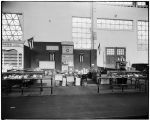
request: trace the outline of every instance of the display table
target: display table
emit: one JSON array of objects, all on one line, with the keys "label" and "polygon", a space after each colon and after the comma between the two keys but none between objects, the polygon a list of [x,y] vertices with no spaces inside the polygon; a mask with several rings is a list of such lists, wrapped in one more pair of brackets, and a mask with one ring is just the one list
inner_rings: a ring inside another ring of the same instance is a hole
[{"label": "display table", "polygon": [[[53,77],[51,76],[47,76],[49,77],[44,76],[44,72],[42,71],[34,71],[30,72],[18,71],[20,72],[16,71],[12,71],[14,72],[6,72],[2,73],[2,88],[3,88],[7,90],[11,91],[12,88],[17,88],[21,89],[21,94],[23,95],[24,88],[25,89],[29,88],[28,87],[28,82],[32,82],[36,80],[40,80],[40,86],[34,86],[34,88],[40,88],[40,94],[43,90],[43,88],[51,88],[51,93],[52,95],[53,87],[52,83]],[[43,86],[43,80],[51,80],[51,86]],[[19,82],[19,86],[15,86],[15,87],[13,86],[18,84]]]},{"label": "display table", "polygon": [[[101,84],[101,80],[103,79],[107,80],[105,79],[109,80],[109,84],[113,92],[114,85],[115,86],[120,86],[122,90],[123,93],[123,91],[125,86],[126,86],[130,85],[124,82],[127,78],[127,80],[132,80],[130,81],[134,80],[135,81],[135,85],[134,85],[136,89],[138,85],[139,89],[141,89],[141,87],[140,80],[144,80],[145,90],[146,93],[147,89],[147,85],[146,87],[148,80],[149,79],[145,76],[135,77],[136,76],[124,77],[126,76],[121,77],[117,76],[119,77],[109,77],[111,76],[101,77],[101,76],[97,78],[98,80],[98,94],[100,91],[100,86],[105,84]],[[115,81],[118,79],[121,80],[119,84]],[[132,81],[131,84],[132,86]]]}]

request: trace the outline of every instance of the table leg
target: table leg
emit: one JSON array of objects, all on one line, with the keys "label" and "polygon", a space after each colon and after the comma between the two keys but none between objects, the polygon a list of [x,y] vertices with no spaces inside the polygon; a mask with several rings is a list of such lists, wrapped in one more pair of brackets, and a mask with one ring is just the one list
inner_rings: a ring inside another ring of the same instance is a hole
[{"label": "table leg", "polygon": [[147,79],[145,79],[145,92],[147,92],[147,88],[146,83]]},{"label": "table leg", "polygon": [[51,76],[51,96],[53,93],[53,78]]},{"label": "table leg", "polygon": [[131,79],[131,89],[132,87],[132,77]]},{"label": "table leg", "polygon": [[98,94],[100,90],[100,84],[101,78],[99,78],[98,81]]},{"label": "table leg", "polygon": [[24,84],[24,80],[22,79],[21,91],[21,95],[23,95],[23,90]]},{"label": "table leg", "polygon": [[42,79],[40,80],[41,82],[40,92],[44,91],[43,90],[43,88]]},{"label": "table leg", "polygon": [[[112,91],[113,93],[113,79],[109,78],[111,79],[109,79]],[[117,84],[117,83],[115,79],[115,84]]]},{"label": "table leg", "polygon": [[121,84],[122,91],[123,93],[124,88],[123,84],[122,86]]},{"label": "table leg", "polygon": [[138,82],[136,78],[135,83],[135,89],[137,89],[137,84]]}]

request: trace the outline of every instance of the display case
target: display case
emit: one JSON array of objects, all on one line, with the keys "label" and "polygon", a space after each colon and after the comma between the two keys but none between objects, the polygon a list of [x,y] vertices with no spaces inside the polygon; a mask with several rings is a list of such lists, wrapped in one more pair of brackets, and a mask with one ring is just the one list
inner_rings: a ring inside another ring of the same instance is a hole
[{"label": "display case", "polygon": [[11,65],[11,68],[16,69],[23,69],[24,67],[24,41],[2,41],[2,68],[5,72],[8,71],[3,69],[7,68],[4,66],[8,66],[10,67]]},{"label": "display case", "polygon": [[8,93],[9,90],[10,92],[12,88],[20,88],[22,92],[23,95],[23,89],[27,87],[32,84],[33,84],[34,80],[41,80],[41,86],[37,86],[35,87],[40,87],[42,92],[42,81],[44,73],[43,71],[26,71],[20,70],[22,71],[15,71],[3,72],[2,75],[2,93],[3,91]]},{"label": "display case", "polygon": [[98,80],[98,92],[99,94],[100,86],[101,84],[102,86],[102,80],[109,80],[109,83],[110,87],[112,90],[112,92],[115,87],[119,88],[117,87],[120,87],[122,90],[123,93],[124,88],[132,88],[133,85],[136,90],[138,88],[141,92],[142,87],[143,87],[145,92],[147,91],[148,81],[149,83],[148,79],[148,75],[141,73],[143,72],[137,71],[130,71],[122,70],[118,70],[116,71],[108,71],[106,76],[101,76],[97,78]]}]

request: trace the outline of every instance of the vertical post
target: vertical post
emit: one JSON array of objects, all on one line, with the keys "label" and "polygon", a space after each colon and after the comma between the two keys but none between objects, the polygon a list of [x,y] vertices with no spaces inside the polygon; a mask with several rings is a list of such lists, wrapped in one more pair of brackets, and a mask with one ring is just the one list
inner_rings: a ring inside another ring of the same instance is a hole
[{"label": "vertical post", "polygon": [[43,90],[43,88],[42,79],[40,79],[41,85],[40,90],[40,94]]},{"label": "vertical post", "polygon": [[92,54],[92,49],[94,49],[94,41],[93,28],[94,24],[93,17],[93,0],[91,3],[91,43],[90,56],[90,68],[92,63],[92,59],[91,52]]},{"label": "vertical post", "polygon": [[93,11],[94,13],[93,8],[93,0],[91,3],[91,39],[92,37],[91,41],[92,39],[92,44],[91,49],[94,49],[94,33],[93,35],[94,29],[93,31],[94,27],[94,18]]},{"label": "vertical post", "polygon": [[51,76],[51,96],[53,93],[53,76]]},{"label": "vertical post", "polygon": [[23,83],[24,85],[24,80],[22,78],[21,82],[22,80],[21,91],[21,95],[23,95],[23,85],[24,87]]},{"label": "vertical post", "polygon": [[[113,93],[113,78],[109,78],[110,84],[110,85]],[[116,80],[115,83],[116,85]]]},{"label": "vertical post", "polygon": [[145,92],[147,92],[147,88],[146,84],[148,80],[147,76],[145,79]]},{"label": "vertical post", "polygon": [[101,80],[101,75],[100,73],[98,80],[98,94],[100,92],[100,88]]},{"label": "vertical post", "polygon": [[99,92],[99,83],[100,77],[98,80],[98,94]]}]

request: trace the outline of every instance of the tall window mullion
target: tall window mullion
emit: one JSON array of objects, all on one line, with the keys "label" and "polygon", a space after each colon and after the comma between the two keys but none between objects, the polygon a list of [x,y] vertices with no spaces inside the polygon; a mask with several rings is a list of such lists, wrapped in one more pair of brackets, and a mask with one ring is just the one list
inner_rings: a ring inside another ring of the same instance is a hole
[{"label": "tall window mullion", "polygon": [[49,56],[49,60],[51,61],[55,61],[55,54],[54,53],[50,53]]},{"label": "tall window mullion", "polygon": [[82,55],[81,53],[79,56],[79,62],[82,63],[83,63],[84,57],[83,53]]},{"label": "tall window mullion", "polygon": [[91,20],[90,18],[74,17],[72,19],[72,37],[74,44],[74,48],[77,49],[91,49],[91,45],[92,47],[91,42],[92,44],[91,39]]},{"label": "tall window mullion", "polygon": [[21,14],[11,13],[2,13],[2,40],[19,40],[19,41],[23,39],[23,33],[21,24],[20,19]]},{"label": "tall window mullion", "polygon": [[126,20],[116,19],[112,19],[98,18],[97,21],[97,28],[102,29],[117,30],[133,30],[133,20]]},{"label": "tall window mullion", "polygon": [[138,21],[137,24],[137,50],[142,51],[148,50],[148,22],[146,21]]}]

